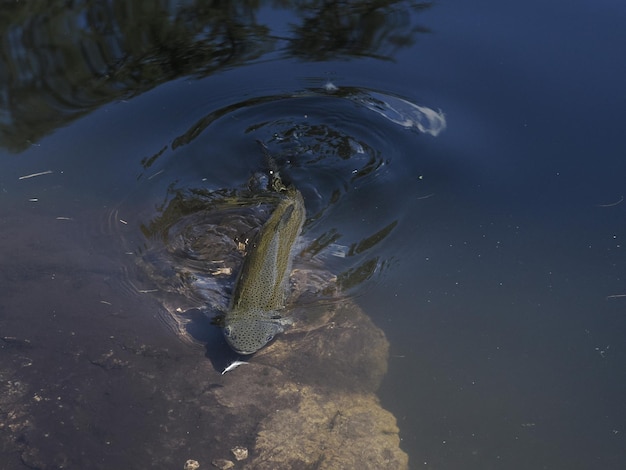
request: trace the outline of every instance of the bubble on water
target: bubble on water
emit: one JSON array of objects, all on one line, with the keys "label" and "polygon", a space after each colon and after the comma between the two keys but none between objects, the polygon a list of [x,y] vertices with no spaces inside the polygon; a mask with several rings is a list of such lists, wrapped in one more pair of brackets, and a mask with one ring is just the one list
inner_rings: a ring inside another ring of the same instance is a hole
[{"label": "bubble on water", "polygon": [[323,87],[326,92],[332,93],[338,90],[339,88],[331,82],[329,81],[327,81]]}]

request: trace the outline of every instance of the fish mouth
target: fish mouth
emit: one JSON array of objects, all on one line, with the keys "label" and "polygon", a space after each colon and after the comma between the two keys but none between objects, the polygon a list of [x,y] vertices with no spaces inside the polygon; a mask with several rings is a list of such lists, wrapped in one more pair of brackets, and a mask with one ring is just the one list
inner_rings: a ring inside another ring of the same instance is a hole
[{"label": "fish mouth", "polygon": [[248,355],[253,354],[259,350],[251,351],[243,351],[238,349],[231,346],[232,349],[237,353],[241,355]]},{"label": "fish mouth", "polygon": [[254,353],[258,351],[258,349],[252,351],[248,351],[240,349],[231,343],[228,339],[228,337],[226,337],[226,341],[232,350],[238,354],[243,355],[249,355]]}]

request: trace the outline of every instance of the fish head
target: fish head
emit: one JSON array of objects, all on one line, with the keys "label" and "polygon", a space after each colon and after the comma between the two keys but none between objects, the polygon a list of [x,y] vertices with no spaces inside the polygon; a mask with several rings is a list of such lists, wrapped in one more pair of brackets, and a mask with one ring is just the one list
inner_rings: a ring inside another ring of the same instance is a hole
[{"label": "fish head", "polygon": [[239,354],[246,355],[255,353],[269,343],[273,339],[275,335],[283,331],[283,327],[278,321],[270,319],[242,319],[241,321],[227,322],[223,329],[224,336],[226,341],[233,350]]}]

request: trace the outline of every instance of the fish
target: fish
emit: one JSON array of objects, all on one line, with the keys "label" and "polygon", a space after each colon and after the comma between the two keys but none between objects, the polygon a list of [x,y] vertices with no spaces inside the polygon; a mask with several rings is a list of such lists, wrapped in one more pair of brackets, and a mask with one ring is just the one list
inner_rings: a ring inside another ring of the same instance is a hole
[{"label": "fish", "polygon": [[223,334],[229,346],[237,353],[243,355],[253,354],[265,346],[279,333],[284,332],[284,326],[290,322],[280,314],[284,308],[294,253],[294,245],[301,232],[306,216],[304,201],[300,192],[293,185],[280,192],[279,200],[269,219],[264,223],[248,251],[236,282],[231,305],[224,318]]}]

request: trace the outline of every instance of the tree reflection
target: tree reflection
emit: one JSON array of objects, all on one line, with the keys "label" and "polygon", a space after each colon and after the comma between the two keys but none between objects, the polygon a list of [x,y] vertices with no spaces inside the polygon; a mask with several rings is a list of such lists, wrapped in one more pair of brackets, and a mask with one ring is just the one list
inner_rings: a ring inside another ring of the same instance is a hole
[{"label": "tree reflection", "polygon": [[3,5],[0,20],[3,48],[7,53],[0,60],[0,90],[1,138],[4,145],[15,150],[21,149],[56,127],[111,101],[136,95],[162,83],[189,74],[207,74],[252,60],[272,49],[274,40],[269,36],[267,28],[256,23],[253,16],[256,2],[216,2],[216,6],[203,6],[206,2],[168,2],[153,0],[100,2],[84,0],[76,2],[69,9],[64,1]]},{"label": "tree reflection", "polygon": [[297,8],[301,22],[292,29],[293,37],[288,46],[289,54],[309,60],[327,60],[342,56],[347,57],[366,56],[389,60],[398,49],[412,45],[415,41],[415,33],[430,31],[422,26],[413,26],[407,9],[423,10],[431,7],[431,3],[414,3],[410,5],[406,2],[397,0],[361,1],[319,1],[305,2]]},{"label": "tree reflection", "polygon": [[[113,0],[109,2],[79,0],[69,3],[64,0],[36,0],[27,2],[3,2],[0,14],[0,39],[3,52],[0,56],[0,144],[13,150],[21,150],[56,128],[111,101],[136,95],[169,80],[188,75],[202,77],[223,69],[248,63],[275,51],[308,60],[324,60],[365,56],[388,59],[400,48],[413,44],[416,34],[428,30],[410,23],[410,11],[428,9],[431,3],[394,0],[362,1],[271,1],[245,0],[233,1]],[[279,37],[257,19],[261,11],[270,8],[288,10],[291,27],[289,37]]]}]

